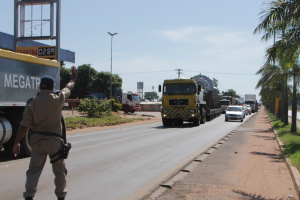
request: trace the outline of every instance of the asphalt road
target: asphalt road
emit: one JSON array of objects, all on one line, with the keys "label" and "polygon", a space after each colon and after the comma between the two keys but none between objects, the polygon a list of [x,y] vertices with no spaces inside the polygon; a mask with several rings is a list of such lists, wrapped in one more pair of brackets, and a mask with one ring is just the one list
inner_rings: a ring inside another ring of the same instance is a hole
[{"label": "asphalt road", "polygon": [[[219,117],[198,127],[194,127],[188,124],[181,127],[164,128],[161,122],[156,123],[133,126],[124,125],[109,129],[99,129],[94,131],[88,132],[84,130],[80,133],[68,136],[68,140],[72,143],[72,147],[69,157],[66,161],[68,172],[67,182],[68,192],[67,199],[77,200],[86,199],[114,200],[127,199],[141,199],[144,195],[149,193],[167,179],[198,155],[205,151],[219,140],[236,128],[241,125],[241,122],[224,122],[224,115]],[[1,199],[10,200],[15,200],[22,199],[22,192],[24,191],[25,175],[28,166],[29,158],[0,162],[0,179],[2,183],[0,189]],[[50,163],[48,161],[39,182],[37,194],[35,199],[51,200],[55,199],[53,177]]]}]

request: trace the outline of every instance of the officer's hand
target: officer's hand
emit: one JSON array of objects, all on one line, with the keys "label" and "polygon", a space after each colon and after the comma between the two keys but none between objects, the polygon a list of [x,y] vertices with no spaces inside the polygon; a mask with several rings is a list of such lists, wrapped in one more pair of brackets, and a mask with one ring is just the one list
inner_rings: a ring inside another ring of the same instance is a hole
[{"label": "officer's hand", "polygon": [[72,66],[72,67],[71,71],[72,69],[71,79],[75,82],[77,78],[78,74],[78,69],[74,66]]},{"label": "officer's hand", "polygon": [[13,149],[13,153],[15,157],[20,153],[20,143],[16,143],[15,145],[14,143]]}]

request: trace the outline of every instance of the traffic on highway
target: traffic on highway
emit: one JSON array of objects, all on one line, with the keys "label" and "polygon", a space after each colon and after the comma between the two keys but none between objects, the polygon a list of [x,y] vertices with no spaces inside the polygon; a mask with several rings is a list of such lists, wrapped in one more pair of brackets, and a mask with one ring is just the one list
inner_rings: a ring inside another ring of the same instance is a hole
[{"label": "traffic on highway", "polygon": [[[98,199],[99,195],[103,199],[119,200],[124,199],[139,199],[148,194],[197,156],[205,151],[253,116],[247,115],[242,123],[237,121],[225,122],[224,115],[221,115],[213,120],[195,127],[192,123],[185,123],[181,126],[166,127],[160,122],[141,124],[134,126],[123,125],[112,127],[108,129],[100,128],[87,131],[83,130],[74,134],[69,134],[68,139],[72,144],[72,149],[66,163],[68,170],[67,183],[68,181],[68,199]],[[0,163],[1,172],[0,177],[1,181],[6,183],[0,189],[3,199],[10,200],[20,199],[24,188],[25,174],[29,161],[29,157],[20,159],[4,161]],[[53,177],[51,169],[51,164],[47,162],[39,183],[38,191],[36,195],[36,199],[50,200],[55,198],[53,181]]]}]

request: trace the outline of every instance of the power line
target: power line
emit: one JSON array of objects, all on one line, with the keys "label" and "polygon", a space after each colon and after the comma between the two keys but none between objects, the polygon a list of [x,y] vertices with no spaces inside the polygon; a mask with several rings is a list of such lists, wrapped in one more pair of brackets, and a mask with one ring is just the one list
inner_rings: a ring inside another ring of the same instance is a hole
[{"label": "power line", "polygon": [[[215,74],[232,75],[237,75],[248,76],[252,75],[251,76],[255,75],[256,77],[256,74],[247,74],[241,73],[225,72],[217,72],[201,71],[197,71],[187,70],[177,69],[175,70],[179,72],[177,72],[179,76],[182,74],[182,71],[192,72],[199,73],[197,74],[202,73],[211,73]],[[170,72],[174,70],[164,70],[162,71],[153,71],[137,72],[133,72],[121,73],[117,73],[120,74],[142,74],[155,73]]]},{"label": "power line", "polygon": [[[215,72],[201,71],[200,73],[208,73],[221,74],[236,75],[257,75],[255,74],[245,74],[239,73],[225,72]],[[198,72],[199,73],[199,71],[195,71],[187,70],[185,71],[194,72]]]}]

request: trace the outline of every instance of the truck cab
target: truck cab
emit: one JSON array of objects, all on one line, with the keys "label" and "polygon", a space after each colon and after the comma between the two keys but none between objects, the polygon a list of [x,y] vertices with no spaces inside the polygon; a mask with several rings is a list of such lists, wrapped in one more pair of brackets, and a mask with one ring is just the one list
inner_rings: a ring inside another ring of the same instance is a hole
[{"label": "truck cab", "polygon": [[159,91],[163,90],[162,91],[162,107],[161,111],[162,121],[163,125],[167,127],[172,125],[173,123],[176,125],[182,125],[184,121],[191,122],[196,126],[200,126],[200,123],[205,123],[206,119],[205,114],[203,107],[201,107],[201,103],[203,103],[203,92],[201,92],[201,86],[197,84],[194,79],[173,79],[171,80],[165,80],[162,89],[159,85]]},{"label": "truck cab", "polygon": [[230,100],[226,99],[221,99],[223,100],[220,100],[221,109],[221,113],[223,113],[223,115],[226,111],[228,107],[228,106],[232,105],[231,104]]},{"label": "truck cab", "polygon": [[130,92],[130,91],[127,93],[122,93],[122,111],[124,111],[126,113],[133,113],[138,110],[141,110],[140,105],[140,101],[138,93]]}]

